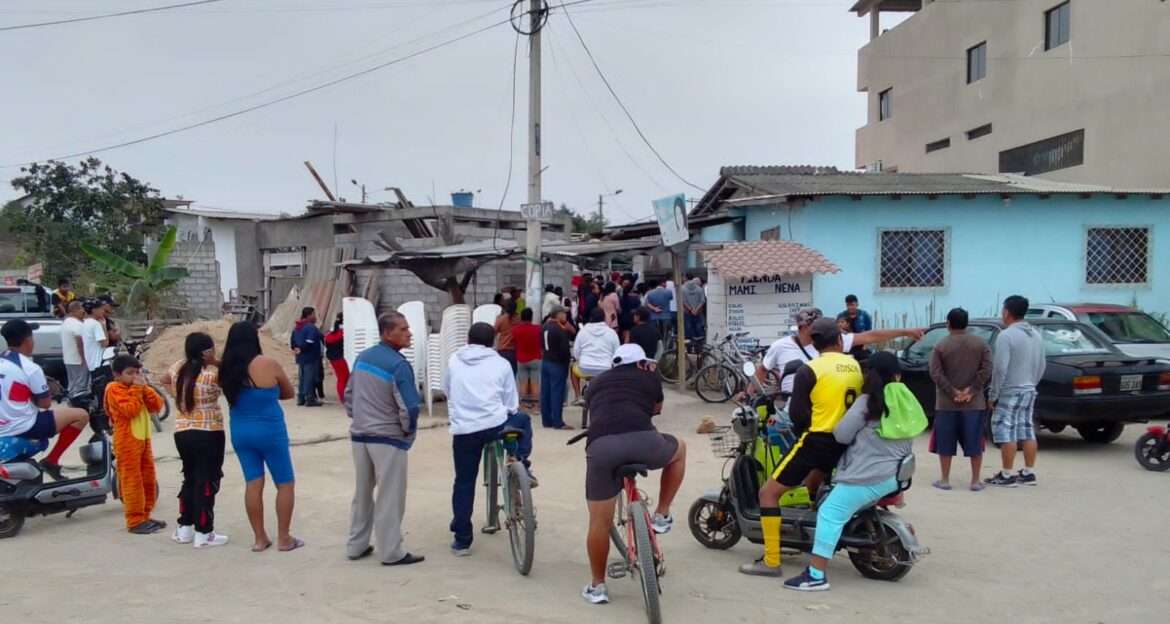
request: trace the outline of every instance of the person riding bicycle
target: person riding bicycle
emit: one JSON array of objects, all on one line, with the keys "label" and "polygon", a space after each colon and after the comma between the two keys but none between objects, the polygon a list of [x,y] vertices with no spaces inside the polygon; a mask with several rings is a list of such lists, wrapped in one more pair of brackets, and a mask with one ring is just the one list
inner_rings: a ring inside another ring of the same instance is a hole
[{"label": "person riding bicycle", "polygon": [[448,402],[449,429],[453,436],[453,455],[455,474],[452,497],[452,520],[449,528],[455,535],[450,549],[457,556],[468,556],[473,539],[472,515],[479,467],[485,446],[500,438],[506,428],[521,429],[517,452],[518,459],[524,463],[535,487],[536,481],[531,472],[529,457],[532,451],[532,433],[530,417],[519,411],[519,397],[511,364],[493,349],[496,336],[493,326],[483,322],[473,324],[468,333],[468,344],[451,356],[442,380],[442,388]]},{"label": "person riding bicycle", "polygon": [[788,404],[788,410],[799,438],[792,450],[785,456],[769,480],[759,490],[759,501],[765,549],[763,558],[739,567],[742,574],[781,577],[781,534],[782,518],[779,500],[785,492],[800,486],[814,473],[829,474],[836,466],[846,447],[834,439],[833,430],[862,391],[863,379],[860,365],[855,359],[843,352],[842,335],[834,319],[819,318],[809,326],[808,333],[819,356],[801,367],[794,376],[793,392]]},{"label": "person riding bicycle", "polygon": [[659,433],[651,422],[653,416],[661,413],[664,400],[662,385],[653,364],[639,345],[631,343],[618,348],[613,359],[614,367],[593,379],[586,392],[585,400],[592,417],[587,433],[586,454],[586,496],[589,514],[587,545],[592,577],[581,593],[586,601],[595,604],[607,603],[609,599],[604,581],[610,542],[610,535],[617,499],[623,488],[623,479],[617,473],[618,468],[627,464],[643,464],[652,470],[662,469],[659,500],[651,524],[656,533],[666,533],[673,527],[670,506],[681,485],[685,473],[686,445],[672,435]]}]

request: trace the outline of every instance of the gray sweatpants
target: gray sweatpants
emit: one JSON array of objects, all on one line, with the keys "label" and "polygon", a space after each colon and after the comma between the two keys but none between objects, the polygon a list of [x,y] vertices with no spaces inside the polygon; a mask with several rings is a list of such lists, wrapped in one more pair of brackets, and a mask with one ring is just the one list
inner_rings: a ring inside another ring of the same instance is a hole
[{"label": "gray sweatpants", "polygon": [[351,523],[347,546],[347,556],[358,557],[370,544],[371,532],[373,532],[381,562],[391,563],[402,559],[408,553],[403,547],[401,524],[405,509],[407,470],[407,451],[385,444],[351,442],[356,481],[351,513]]},{"label": "gray sweatpants", "polygon": [[67,377],[67,390],[68,398],[78,398],[91,394],[91,379],[89,370],[85,364],[77,365],[70,365],[65,365]]}]

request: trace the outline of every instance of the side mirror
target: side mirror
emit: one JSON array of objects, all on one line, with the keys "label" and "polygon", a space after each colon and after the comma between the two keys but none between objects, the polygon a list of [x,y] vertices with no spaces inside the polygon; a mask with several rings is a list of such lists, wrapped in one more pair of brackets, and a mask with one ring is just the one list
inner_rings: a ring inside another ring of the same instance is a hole
[{"label": "side mirror", "polygon": [[895,352],[896,357],[900,360],[902,360],[906,359],[906,350],[904,349],[900,349]]},{"label": "side mirror", "polygon": [[754,363],[749,361],[743,363],[742,368],[744,375],[748,377],[753,377],[756,373],[756,367]]}]

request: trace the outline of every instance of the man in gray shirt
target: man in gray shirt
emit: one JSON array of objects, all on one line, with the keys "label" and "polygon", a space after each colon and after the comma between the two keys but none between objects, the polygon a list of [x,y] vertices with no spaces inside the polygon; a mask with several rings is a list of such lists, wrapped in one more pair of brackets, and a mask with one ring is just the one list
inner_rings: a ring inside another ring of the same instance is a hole
[{"label": "man in gray shirt", "polygon": [[[1023,320],[1030,302],[1022,296],[1012,295],[1005,300],[1001,317],[1006,328],[996,337],[989,397],[993,408],[992,433],[993,442],[1000,446],[1003,469],[985,482],[989,484],[1004,487],[1015,487],[1020,484],[1036,486],[1036,477],[1033,471],[1038,449],[1033,424],[1033,415],[1037,392],[1036,388],[1044,374],[1046,361],[1043,338],[1037,329]],[[1017,444],[1022,445],[1026,466],[1017,474],[1013,474]]]}]

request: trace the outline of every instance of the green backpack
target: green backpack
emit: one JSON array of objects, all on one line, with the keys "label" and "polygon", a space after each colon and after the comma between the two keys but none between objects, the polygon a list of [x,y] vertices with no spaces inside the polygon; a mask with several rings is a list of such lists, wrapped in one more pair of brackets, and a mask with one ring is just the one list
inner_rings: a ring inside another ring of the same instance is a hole
[{"label": "green backpack", "polygon": [[898,440],[911,439],[924,432],[929,424],[922,407],[907,386],[900,382],[893,382],[886,385],[884,395],[887,413],[882,416],[877,432],[880,437],[889,440]]}]

